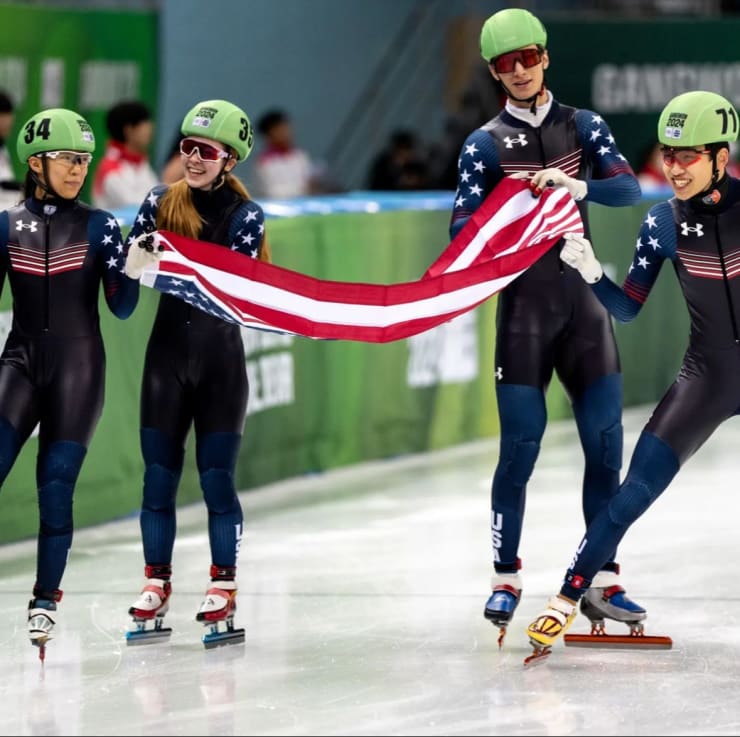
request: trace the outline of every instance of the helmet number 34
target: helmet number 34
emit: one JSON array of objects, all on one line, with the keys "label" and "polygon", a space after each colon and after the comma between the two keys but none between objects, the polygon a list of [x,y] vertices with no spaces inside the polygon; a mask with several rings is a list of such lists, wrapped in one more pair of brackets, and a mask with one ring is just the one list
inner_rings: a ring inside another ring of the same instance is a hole
[{"label": "helmet number 34", "polygon": [[24,141],[29,144],[33,142],[34,138],[39,137],[46,140],[50,137],[50,126],[51,122],[50,118],[46,117],[38,121],[33,120],[29,121],[25,128],[26,134],[25,132]]}]

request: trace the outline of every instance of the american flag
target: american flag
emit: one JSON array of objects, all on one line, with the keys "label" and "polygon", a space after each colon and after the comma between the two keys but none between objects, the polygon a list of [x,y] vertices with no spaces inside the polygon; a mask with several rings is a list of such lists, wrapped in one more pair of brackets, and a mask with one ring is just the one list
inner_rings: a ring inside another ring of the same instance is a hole
[{"label": "american flag", "polygon": [[549,189],[535,198],[525,181],[506,178],[493,190],[454,239],[418,281],[385,285],[321,280],[233,252],[215,244],[189,239],[165,230],[158,231],[165,250],[160,261],[145,271],[140,282],[161,292],[171,294],[219,318],[243,326],[321,339],[336,339],[383,343],[406,338],[430,329],[472,309],[508,285],[560,239],[565,232],[583,233],[583,224],[577,206],[565,188]]}]

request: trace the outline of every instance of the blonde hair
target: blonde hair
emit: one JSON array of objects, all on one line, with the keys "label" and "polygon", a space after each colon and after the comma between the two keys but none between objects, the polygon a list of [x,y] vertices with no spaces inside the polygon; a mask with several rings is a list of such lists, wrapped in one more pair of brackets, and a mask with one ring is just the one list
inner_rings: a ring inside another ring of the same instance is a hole
[{"label": "blonde hair", "polygon": [[[192,239],[197,239],[205,222],[196,209],[194,205],[190,188],[184,178],[171,185],[160,201],[157,213],[157,228],[171,231]],[[252,199],[247,189],[241,181],[231,173],[226,173],[223,186],[228,186],[248,202]],[[257,259],[266,262],[271,262],[271,251],[265,235],[262,242]]]}]

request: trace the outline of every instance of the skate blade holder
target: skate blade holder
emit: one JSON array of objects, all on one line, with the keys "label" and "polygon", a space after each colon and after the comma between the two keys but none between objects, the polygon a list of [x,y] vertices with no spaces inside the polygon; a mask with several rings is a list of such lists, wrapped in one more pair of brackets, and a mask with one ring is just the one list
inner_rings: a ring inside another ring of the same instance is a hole
[{"label": "skate blade holder", "polygon": [[150,629],[145,629],[143,625],[135,630],[126,632],[126,639],[127,645],[136,645],[168,640],[172,633],[172,628],[158,627]]},{"label": "skate blade holder", "polygon": [[524,666],[530,667],[544,662],[549,656],[552,650],[552,646],[544,646],[540,644],[534,645],[533,642],[534,652],[525,658],[523,662]]},{"label": "skate blade holder", "polygon": [[671,649],[673,643],[671,637],[639,634],[613,635],[603,634],[564,634],[564,642],[565,646],[615,649]]},{"label": "skate blade holder", "polygon": [[208,626],[210,631],[202,636],[202,641],[206,649],[213,649],[221,646],[241,644],[245,643],[245,628],[240,628],[236,629],[232,626],[227,626],[227,630],[218,630],[218,623],[209,623]]},{"label": "skate blade holder", "polygon": [[32,645],[38,648],[39,660],[43,663],[45,659],[46,651],[46,645],[52,638],[46,634],[41,636],[35,637],[30,640]]}]

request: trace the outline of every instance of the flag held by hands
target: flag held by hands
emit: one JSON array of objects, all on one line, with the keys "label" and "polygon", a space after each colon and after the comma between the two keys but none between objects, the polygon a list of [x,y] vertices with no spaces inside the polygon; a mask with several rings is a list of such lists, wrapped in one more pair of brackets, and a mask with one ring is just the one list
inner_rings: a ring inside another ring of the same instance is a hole
[{"label": "flag held by hands", "polygon": [[244,256],[218,245],[186,238],[168,231],[158,231],[165,250],[157,265],[144,271],[141,282],[223,319],[244,326],[322,339],[336,339],[383,343],[406,338],[430,329],[472,309],[508,285],[568,232],[583,233],[583,224],[577,206],[565,188],[550,189],[535,198],[525,182],[504,177],[434,263],[415,281],[385,285],[323,280]]}]

